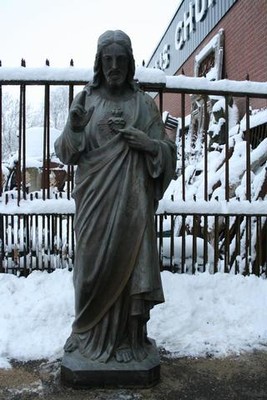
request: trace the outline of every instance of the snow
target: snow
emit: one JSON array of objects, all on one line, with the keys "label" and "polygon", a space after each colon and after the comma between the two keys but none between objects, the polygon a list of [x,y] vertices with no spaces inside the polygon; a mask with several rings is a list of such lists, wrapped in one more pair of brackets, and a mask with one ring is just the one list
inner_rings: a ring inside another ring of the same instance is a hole
[{"label": "snow", "polygon": [[213,52],[214,52],[216,60],[214,66],[207,72],[206,77],[207,78],[211,81],[212,80],[218,80],[221,75],[221,64],[222,64],[220,59],[222,55],[223,49],[221,45],[221,43],[223,40],[224,30],[220,29],[218,33],[215,35],[213,37],[202,49],[195,57],[195,76],[198,76],[198,67],[204,59],[208,56]]},{"label": "snow", "polygon": [[[26,168],[41,168],[43,164],[43,145],[44,127],[32,127],[26,129]],[[51,156],[54,158],[54,143],[57,138],[62,132],[54,128],[50,128],[49,135],[50,133],[49,143]],[[12,157],[10,158],[9,163],[9,167],[12,168],[14,162],[18,160],[18,152]]]},{"label": "snow", "polygon": [[[27,129],[26,130],[26,158],[33,157],[33,158],[38,157],[42,159],[43,155],[43,142],[44,128],[42,127],[32,127]],[[61,131],[57,129],[51,127],[49,131],[50,137],[49,136],[50,142],[50,148],[53,152],[54,147],[54,143],[55,141],[61,133]]]},{"label": "snow", "polygon": [[[189,215],[192,214],[199,214],[199,210],[201,209],[201,215],[208,215],[221,214],[232,215],[245,214],[249,215],[266,214],[266,202],[261,200],[255,201],[252,203],[248,201],[244,200],[241,202],[234,199],[227,202],[222,200],[218,201],[214,200],[208,201],[200,200],[196,201],[190,200],[183,201],[181,200],[174,202],[164,197],[159,203],[157,211],[158,214],[171,213],[183,214],[184,213]],[[169,186],[168,190],[172,189]]]},{"label": "snow", "polygon": [[[0,67],[0,80],[5,81],[18,81],[22,80],[29,81],[36,81],[40,80],[44,82],[47,81],[61,82],[63,81],[82,82],[86,83],[93,78],[93,68],[80,68],[74,67],[62,68],[46,66],[44,67],[35,67],[37,68],[29,67]],[[136,67],[136,71],[135,78],[142,82],[161,83],[165,83],[165,76],[164,72],[158,69],[141,67]]]},{"label": "snow", "polygon": [[[192,251],[195,239],[196,245],[196,252],[197,256],[195,262],[197,271],[203,269],[204,263],[204,255],[205,241],[201,238],[192,236],[194,235],[187,234],[184,237],[180,236],[173,238],[173,255],[172,260],[173,264],[177,269],[180,273],[182,265],[187,272],[192,273],[193,257]],[[161,244],[161,248],[163,265],[168,268],[170,264],[171,246],[171,241],[169,237],[162,237],[162,244],[158,240],[159,248]],[[207,264],[210,272],[214,272],[214,250],[212,246],[207,242]],[[185,259],[183,263],[182,263],[183,241],[184,239],[185,246]],[[165,224],[165,230],[167,225]]]},{"label": "snow", "polygon": [[[167,271],[161,272],[166,302],[152,309],[148,328],[149,336],[155,339],[158,345],[170,353],[170,357],[201,357],[206,356],[223,357],[257,349],[266,350],[267,342],[267,280],[260,277],[208,272],[202,273],[197,269],[196,274],[173,274]],[[52,273],[34,271],[27,278],[15,276],[11,274],[0,274],[0,300],[2,307],[0,315],[0,368],[11,368],[10,360],[14,359],[22,361],[41,359],[55,360],[62,356],[64,343],[69,334],[74,316],[74,294],[72,282],[72,273],[67,269],[57,269]],[[188,163],[184,172],[186,181],[186,200],[182,200],[182,181],[181,176],[172,181],[159,205],[157,213],[198,214],[201,209],[201,215],[229,214],[266,215],[266,199],[258,200],[258,195],[265,178],[266,168],[267,139],[263,140],[257,148],[251,151],[252,178],[252,202],[246,201],[245,162],[246,145],[241,133],[247,129],[244,117],[238,125],[236,111],[233,107],[230,114],[229,135],[233,148],[233,153],[229,161],[230,182],[235,184],[235,195],[229,201],[225,201],[225,166],[221,166],[225,156],[223,148],[208,153],[208,174],[210,201],[204,201],[203,190],[203,176],[197,176],[195,171],[203,171],[203,158]],[[188,89],[193,91],[210,89],[215,91],[228,90],[238,93],[250,93],[267,94],[267,82],[240,82],[225,80],[211,82],[206,78],[191,78],[183,76],[169,77],[159,70],[137,67],[135,78],[142,82],[165,84],[169,88]],[[70,67],[65,69],[48,67],[40,68],[8,68],[0,67],[0,80],[42,80],[87,82],[92,76],[92,70]],[[27,200],[22,199],[18,207],[15,193],[14,199],[5,204],[0,201],[0,213],[14,214],[19,213],[35,214],[60,213],[74,213],[75,208],[74,201],[69,199]],[[27,154],[27,163],[33,164],[39,160],[42,143],[34,142],[44,136],[34,128],[29,132],[31,145],[28,150],[33,154]],[[267,110],[253,110],[250,116],[250,127],[257,126],[267,121]],[[178,264],[181,263],[181,237],[175,237],[176,244],[174,256]],[[203,261],[203,244],[198,237],[197,247],[198,265]],[[225,108],[225,100],[220,98],[213,108],[214,112]],[[186,235],[187,254],[191,254],[193,236]],[[170,240],[164,239],[164,253],[169,254]],[[208,261],[213,262],[213,247],[208,247]],[[259,159],[263,160],[262,164],[255,172],[252,165]],[[212,130],[215,134],[219,129],[216,125],[216,121],[212,121]],[[51,131],[52,143],[59,131]],[[212,192],[212,186],[220,181],[220,186]],[[192,265],[192,258],[187,260],[188,265]]]},{"label": "snow", "polygon": [[207,45],[203,47],[200,51],[195,57],[195,61],[199,63],[207,56],[210,52],[218,47],[221,35],[223,34],[223,29],[220,29],[219,33],[213,36],[213,38],[209,41]]},{"label": "snow", "polygon": [[[155,339],[158,347],[162,347],[170,353],[170,357],[203,357],[207,356],[222,357],[238,354],[255,349],[266,350],[267,342],[267,280],[254,276],[247,276],[218,273],[212,275],[207,272],[194,275],[182,274],[173,274],[164,270],[162,277],[165,296],[165,303],[157,306],[151,311],[151,318],[148,324],[148,332],[150,337]],[[0,368],[10,368],[10,360],[14,359],[22,361],[45,359],[54,360],[62,357],[64,343],[70,333],[71,326],[74,316],[74,292],[72,282],[72,273],[66,269],[58,269],[51,273],[34,271],[27,278],[15,276],[11,274],[0,274],[0,302],[3,306],[0,315]]]},{"label": "snow", "polygon": [[86,82],[93,78],[93,70],[88,68],[81,68],[73,67],[61,68],[45,66],[46,67],[26,67],[0,67],[0,80],[7,81],[17,80],[34,81],[40,80],[45,81],[84,81]]},{"label": "snow", "polygon": [[[257,112],[254,111],[252,115],[251,114],[249,118],[250,124],[250,128],[254,128],[254,127],[262,124],[266,122],[267,120],[267,109],[262,109],[264,110],[256,110]],[[246,120],[245,116],[244,116],[240,123],[241,130],[244,131],[246,130]]]},{"label": "snow", "polygon": [[[41,199],[42,195],[40,192],[39,199],[29,200],[21,200],[19,206],[17,205],[17,201],[15,196],[14,200],[10,200],[7,205],[0,201],[0,213],[12,215],[21,213],[28,214],[50,214],[54,213],[63,214],[74,213],[75,209],[74,199],[66,200],[68,199],[60,199],[60,201],[56,199],[46,199],[45,201]],[[12,191],[16,197],[17,193],[14,191]]]},{"label": "snow", "polygon": [[149,331],[156,339],[158,345],[162,346],[174,356],[199,357],[209,355],[220,357],[235,354],[254,349],[265,349],[267,336],[266,321],[267,312],[264,308],[267,300],[266,281],[255,276],[246,277],[239,275],[235,275],[220,273],[213,275],[206,273],[194,275],[178,274],[174,275],[165,271],[162,275],[165,292],[166,302],[153,310],[149,327]]},{"label": "snow", "polygon": [[189,77],[182,75],[176,76],[166,76],[166,89],[181,89],[192,90],[192,94],[197,90],[204,91],[208,90],[217,91],[221,91],[237,93],[256,93],[260,95],[267,95],[267,82],[238,81],[224,79],[216,81],[211,81],[207,78],[203,77],[199,78]]},{"label": "snow", "polygon": [[[172,187],[169,187],[165,197],[160,202],[157,210],[157,214],[171,213],[180,214],[184,213],[189,214],[199,214],[200,207],[202,215],[212,215],[222,213],[228,215],[244,214],[251,215],[264,215],[266,212],[266,205],[265,201],[259,200],[252,203],[248,201],[244,200],[241,202],[235,199],[228,201],[219,201],[215,200],[209,201],[200,200],[196,202],[192,200],[181,200],[173,202],[167,198],[168,193],[171,192]],[[41,199],[27,200],[21,199],[19,207],[17,204],[16,198],[8,202],[8,211],[7,209],[7,205],[0,201],[0,213],[12,215],[17,214],[38,214],[57,213],[59,214],[74,213],[75,209],[75,204],[73,199],[60,199],[60,201],[56,199],[46,199],[45,201]]]},{"label": "snow", "polygon": [[154,68],[138,67],[136,68],[135,79],[136,79],[141,82],[148,83],[165,84],[166,80],[166,78],[165,74],[162,70]]},{"label": "snow", "polygon": [[12,358],[22,361],[53,357],[57,358],[60,354],[60,349],[69,332],[73,311],[73,295],[71,274],[66,270],[56,270],[52,275],[45,272],[35,272],[30,274],[28,278],[18,278],[11,274],[1,274],[0,278],[1,292],[0,296],[5,306],[1,313],[0,364],[4,367],[7,363],[7,359]]},{"label": "snow", "polygon": [[[194,91],[198,90],[229,91],[242,94],[247,93],[262,95],[267,95],[267,82],[240,81],[236,81],[225,79],[216,81],[212,81],[204,77],[200,78],[188,77],[183,75],[173,76],[166,76],[163,71],[153,68],[148,68],[140,66],[136,68],[135,78],[142,83],[153,83],[165,85],[167,89],[186,89]],[[46,66],[41,68],[21,67],[0,67],[0,81],[18,81],[22,80],[27,81],[41,81],[66,82],[70,81],[79,83],[82,82],[86,83],[92,79],[93,75],[93,69],[71,67],[65,68],[59,68]]]}]

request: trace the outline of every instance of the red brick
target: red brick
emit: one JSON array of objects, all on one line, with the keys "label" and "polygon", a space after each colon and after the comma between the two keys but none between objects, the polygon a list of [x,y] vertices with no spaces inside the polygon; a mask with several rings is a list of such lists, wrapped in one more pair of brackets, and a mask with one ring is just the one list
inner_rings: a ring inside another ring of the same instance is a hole
[{"label": "red brick", "polygon": [[[181,67],[177,72],[177,76],[183,69],[186,76],[194,76],[194,60],[196,55],[213,37],[220,29],[224,29],[225,44],[224,51],[224,71],[227,75],[228,79],[241,81],[246,79],[248,73],[250,80],[262,82],[267,80],[267,46],[266,42],[267,28],[267,0],[238,0],[231,8],[190,57]],[[175,117],[179,113],[180,95],[164,95],[164,110],[168,110]],[[252,107],[263,107],[267,105],[267,100],[255,100]],[[187,110],[189,113],[189,100]]]}]

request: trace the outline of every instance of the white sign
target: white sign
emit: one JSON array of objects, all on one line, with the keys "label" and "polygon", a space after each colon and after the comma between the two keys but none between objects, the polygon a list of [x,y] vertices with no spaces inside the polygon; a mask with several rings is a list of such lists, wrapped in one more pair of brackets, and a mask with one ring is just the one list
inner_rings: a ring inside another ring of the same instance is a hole
[{"label": "white sign", "polygon": [[175,31],[175,48],[178,50],[182,49],[186,41],[190,39],[190,35],[195,29],[196,24],[204,20],[207,14],[208,9],[215,3],[215,0],[195,0],[194,3],[192,2],[189,3],[189,11],[184,13],[183,20],[178,21]]},{"label": "white sign", "polygon": [[[175,28],[174,41],[174,48],[177,50],[181,50],[183,47],[186,41],[190,40],[190,36],[192,32],[196,29],[196,24],[205,19],[207,15],[209,8],[214,5],[216,0],[195,0],[189,2],[189,9],[186,13],[185,11],[183,17],[177,24]],[[159,58],[155,62],[155,67],[164,70],[169,67],[170,63],[170,56],[171,48],[170,44],[165,44],[163,48],[162,52],[159,53]]]},{"label": "white sign", "polygon": [[170,46],[169,44],[165,44],[163,48],[163,51],[159,54],[159,58],[155,63],[155,67],[161,69],[161,70],[165,70],[169,66],[170,62],[170,55],[169,50],[170,52]]}]

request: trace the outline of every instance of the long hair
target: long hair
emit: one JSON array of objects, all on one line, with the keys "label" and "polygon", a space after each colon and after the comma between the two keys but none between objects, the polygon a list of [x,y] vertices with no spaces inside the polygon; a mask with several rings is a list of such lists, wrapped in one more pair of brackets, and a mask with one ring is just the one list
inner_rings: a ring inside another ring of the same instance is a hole
[{"label": "long hair", "polygon": [[118,30],[112,31],[113,30],[108,30],[101,35],[98,40],[97,49],[94,66],[94,73],[93,80],[90,86],[95,88],[99,87],[104,78],[102,70],[102,52],[105,47],[113,43],[116,43],[122,46],[126,50],[128,57],[129,61],[129,65],[127,77],[127,81],[132,88],[136,91],[136,85],[134,81],[135,67],[135,61],[133,55],[132,47],[131,45],[131,41],[128,35],[122,31]]}]

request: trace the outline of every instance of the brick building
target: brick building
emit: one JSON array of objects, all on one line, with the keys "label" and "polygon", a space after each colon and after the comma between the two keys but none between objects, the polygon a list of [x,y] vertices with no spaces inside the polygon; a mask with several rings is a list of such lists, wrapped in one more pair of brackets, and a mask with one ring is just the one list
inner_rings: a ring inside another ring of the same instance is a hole
[{"label": "brick building", "polygon": [[[187,76],[205,76],[211,79],[226,79],[241,81],[247,79],[260,82],[267,81],[267,48],[266,44],[267,26],[267,0],[183,0],[153,54],[147,66],[160,68],[168,75],[178,75],[183,73]],[[174,116],[178,116],[177,95],[169,94],[164,96],[164,109]],[[254,108],[267,106],[266,100],[255,100],[253,104]],[[240,115],[244,113],[242,98],[238,103]]]}]

